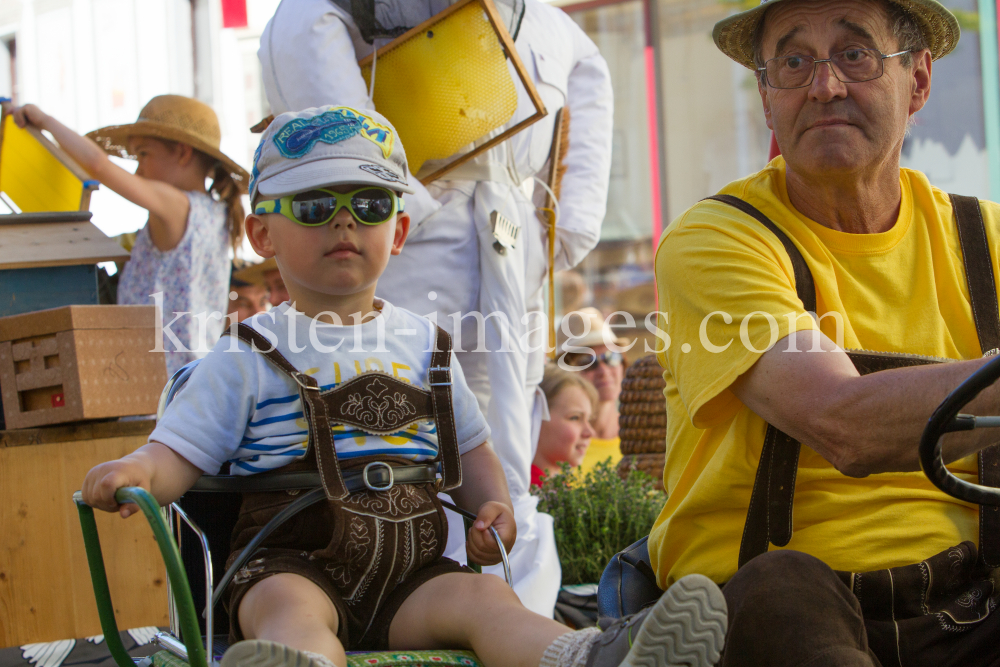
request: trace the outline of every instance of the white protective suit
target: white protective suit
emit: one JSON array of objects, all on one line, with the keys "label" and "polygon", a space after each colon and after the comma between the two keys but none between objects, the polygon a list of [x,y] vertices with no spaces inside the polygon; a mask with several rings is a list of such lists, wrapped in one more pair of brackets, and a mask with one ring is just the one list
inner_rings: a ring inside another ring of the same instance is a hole
[{"label": "white protective suit", "polygon": [[[413,311],[428,314],[455,337],[457,356],[492,430],[492,443],[505,468],[519,533],[510,557],[515,590],[527,608],[551,617],[561,578],[550,516],[536,511],[537,500],[527,492],[539,420],[548,412],[538,387],[542,373],[546,326],[540,316],[527,323],[526,312],[542,310],[547,263],[547,238],[528,193],[533,191],[532,175],[545,173],[554,124],[554,112],[565,105],[571,109],[570,138],[557,227],[556,270],[572,268],[596,245],[605,211],[610,170],[613,98],[608,68],[596,46],[564,12],[534,0],[528,0],[515,45],[549,112],[547,117],[424,189],[413,175],[410,180],[418,192],[406,196],[406,210],[411,214],[411,231],[402,254],[392,259],[378,284],[378,293]],[[357,61],[373,52],[349,14],[329,0],[283,0],[263,33],[259,52],[265,91],[273,113],[331,104],[373,108]],[[521,227],[517,246],[502,256],[494,248],[489,216],[495,209]],[[488,318],[484,328],[487,353],[476,352],[478,322],[471,316],[459,321],[456,314],[501,312],[509,321],[513,344],[503,352],[499,317]],[[464,562],[464,530],[459,519],[451,524],[448,556]],[[508,127],[533,114],[534,109],[518,81],[519,105]],[[485,570],[503,576],[499,566]],[[524,349],[528,342],[540,349]]]}]

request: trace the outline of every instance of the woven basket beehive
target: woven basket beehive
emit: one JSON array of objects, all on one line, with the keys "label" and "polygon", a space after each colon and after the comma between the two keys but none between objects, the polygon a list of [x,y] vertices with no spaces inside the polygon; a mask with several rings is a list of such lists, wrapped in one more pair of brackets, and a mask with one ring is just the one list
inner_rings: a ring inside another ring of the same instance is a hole
[{"label": "woven basket beehive", "polygon": [[630,366],[626,372],[620,396],[619,434],[621,441],[620,447],[623,457],[618,466],[618,473],[624,476],[630,469],[638,469],[651,475],[657,482],[657,487],[662,488],[666,433],[666,409],[663,391],[665,386],[660,365],[654,355],[648,355]]}]

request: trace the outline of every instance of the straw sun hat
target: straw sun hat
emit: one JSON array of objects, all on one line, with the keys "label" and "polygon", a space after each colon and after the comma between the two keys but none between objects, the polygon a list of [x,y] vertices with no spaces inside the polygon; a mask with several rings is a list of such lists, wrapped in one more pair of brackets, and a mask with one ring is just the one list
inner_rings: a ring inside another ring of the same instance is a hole
[{"label": "straw sun hat", "polygon": [[269,258],[257,263],[240,262],[238,266],[235,262],[234,267],[233,277],[239,280],[249,283],[263,286],[267,286],[264,276],[267,272],[279,270],[275,258]]},{"label": "straw sun hat", "polygon": [[[960,35],[960,30],[956,17],[936,0],[888,0],[902,8],[914,18],[922,33],[935,60],[951,52],[957,45]],[[713,38],[718,48],[729,57],[748,68],[754,69],[752,36],[758,24],[762,19],[768,8],[786,0],[762,0],[759,6],[723,19],[716,24],[713,31]]]},{"label": "straw sun hat", "polygon": [[230,173],[233,179],[242,192],[246,193],[249,180],[249,174],[235,162],[220,151],[221,132],[216,114],[209,106],[195,99],[178,95],[161,95],[151,99],[140,112],[137,122],[131,124],[105,127],[86,134],[109,154],[119,157],[136,159],[128,150],[128,138],[132,136],[145,136],[183,143],[220,161]]}]

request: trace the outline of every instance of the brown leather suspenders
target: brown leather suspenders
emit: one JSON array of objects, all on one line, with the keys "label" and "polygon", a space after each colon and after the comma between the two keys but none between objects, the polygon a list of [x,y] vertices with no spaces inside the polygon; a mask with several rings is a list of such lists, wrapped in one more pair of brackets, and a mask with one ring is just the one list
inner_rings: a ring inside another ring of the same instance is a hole
[{"label": "brown leather suspenders", "polygon": [[350,425],[371,434],[382,435],[394,433],[421,419],[433,418],[437,427],[438,453],[436,460],[441,462],[442,474],[440,490],[446,491],[462,485],[461,466],[452,402],[451,337],[438,326],[435,349],[431,357],[428,382],[431,390],[426,390],[383,372],[366,372],[323,392],[313,377],[300,372],[274,348],[269,339],[242,322],[237,328],[236,335],[297,383],[309,432],[309,448],[314,454],[322,483],[328,499],[343,499],[349,495],[336,454],[331,428],[332,424]]},{"label": "brown leather suspenders", "polygon": [[[800,444],[768,423],[740,547],[739,567],[754,557],[766,552],[769,544],[786,546],[792,537],[792,508]],[[1000,352],[1000,315],[989,246],[978,200],[973,197],[950,195],[955,213],[976,329],[984,355]],[[811,272],[797,247],[767,216],[745,201],[730,195],[717,195],[707,198],[735,207],[763,224],[781,241],[792,263],[798,295],[807,311],[816,312],[816,294]],[[980,506],[980,556],[991,569],[1000,566],[1000,507]],[[897,355],[847,351],[860,374],[895,368],[936,363],[930,359]],[[979,484],[1000,487],[1000,446],[994,445],[979,452]]]}]

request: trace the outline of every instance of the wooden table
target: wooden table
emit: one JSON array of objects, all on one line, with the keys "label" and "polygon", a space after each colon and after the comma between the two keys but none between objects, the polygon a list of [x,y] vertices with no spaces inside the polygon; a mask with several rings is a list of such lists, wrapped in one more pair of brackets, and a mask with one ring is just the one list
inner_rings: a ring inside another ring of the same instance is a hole
[{"label": "wooden table", "polygon": [[[71,497],[80,487],[87,471],[96,464],[122,456],[145,444],[156,423],[151,419],[95,422],[0,432],[0,647],[102,634],[95,602],[76,508]],[[141,514],[123,520],[116,514],[96,512],[110,588],[120,629],[168,624],[165,569],[151,531]]]}]

